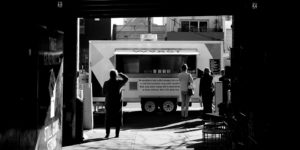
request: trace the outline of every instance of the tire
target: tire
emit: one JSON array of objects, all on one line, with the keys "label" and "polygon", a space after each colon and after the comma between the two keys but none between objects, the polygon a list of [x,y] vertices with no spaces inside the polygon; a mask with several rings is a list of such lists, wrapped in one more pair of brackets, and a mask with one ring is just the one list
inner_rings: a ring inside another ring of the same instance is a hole
[{"label": "tire", "polygon": [[154,101],[150,100],[149,100],[142,102],[142,103],[141,107],[142,105],[142,111],[148,113],[152,113],[156,111],[157,109],[157,105]]},{"label": "tire", "polygon": [[162,102],[161,107],[160,107],[163,112],[168,113],[175,112],[177,109],[177,105],[174,101],[170,100],[166,100]]}]

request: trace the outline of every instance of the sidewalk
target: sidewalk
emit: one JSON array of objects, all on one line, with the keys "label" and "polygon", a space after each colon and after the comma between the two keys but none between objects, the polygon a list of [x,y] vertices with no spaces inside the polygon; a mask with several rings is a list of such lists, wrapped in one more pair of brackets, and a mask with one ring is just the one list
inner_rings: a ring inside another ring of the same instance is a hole
[{"label": "sidewalk", "polygon": [[202,126],[195,127],[195,126],[189,128],[189,124],[196,120],[188,120],[172,125],[175,126],[183,126],[175,130],[170,128],[169,126],[162,127],[154,129],[146,130],[138,130],[132,129],[126,130],[121,130],[119,138],[114,138],[115,129],[111,128],[111,134],[109,139],[104,139],[105,133],[105,129],[101,128],[90,130],[84,131],[84,143],[76,145],[68,146],[61,148],[64,150],[112,150],[116,149],[131,150],[156,149],[167,149],[190,150],[198,149],[202,142]]}]

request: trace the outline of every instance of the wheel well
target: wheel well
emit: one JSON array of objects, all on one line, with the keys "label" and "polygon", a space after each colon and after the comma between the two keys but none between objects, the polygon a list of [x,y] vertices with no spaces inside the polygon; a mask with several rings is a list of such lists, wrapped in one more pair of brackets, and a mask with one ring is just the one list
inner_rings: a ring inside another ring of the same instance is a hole
[{"label": "wheel well", "polygon": [[156,98],[141,98],[141,102],[142,104],[145,103],[145,102],[150,100],[154,102],[159,105],[161,105],[164,101],[168,100],[173,101],[176,105],[177,101],[177,98],[173,97],[171,98],[167,97],[169,98],[163,97],[158,97]]},{"label": "wheel well", "polygon": [[144,106],[147,101],[151,101],[155,103],[155,108],[156,106],[155,110],[156,109],[160,108],[159,109],[163,110],[163,106],[162,106],[165,101],[171,101],[174,105],[174,110],[171,112],[175,112],[177,107],[177,98],[171,97],[173,98],[167,97],[159,97],[153,98],[154,97],[150,98],[141,98],[141,102],[142,110],[145,111],[145,110]]}]

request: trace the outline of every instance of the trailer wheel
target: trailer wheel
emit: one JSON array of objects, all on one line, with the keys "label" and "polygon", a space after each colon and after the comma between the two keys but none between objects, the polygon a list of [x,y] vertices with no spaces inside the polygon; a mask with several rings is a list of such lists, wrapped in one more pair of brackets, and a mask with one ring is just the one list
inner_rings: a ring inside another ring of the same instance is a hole
[{"label": "trailer wheel", "polygon": [[157,110],[157,106],[155,102],[151,100],[148,100],[142,103],[142,111],[149,113],[155,112]]},{"label": "trailer wheel", "polygon": [[177,108],[177,106],[175,102],[171,100],[167,100],[165,101],[161,104],[161,108],[164,112],[168,113],[175,112]]}]

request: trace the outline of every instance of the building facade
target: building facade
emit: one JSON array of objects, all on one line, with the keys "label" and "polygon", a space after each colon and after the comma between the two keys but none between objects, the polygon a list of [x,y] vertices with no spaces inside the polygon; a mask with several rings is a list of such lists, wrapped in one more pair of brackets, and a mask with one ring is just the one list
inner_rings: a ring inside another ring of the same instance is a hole
[{"label": "building facade", "polygon": [[157,35],[157,40],[161,41],[165,40],[172,41],[223,41],[223,50],[224,66],[231,66],[230,59],[230,50],[232,46],[232,30],[231,26],[232,22],[232,16],[185,16],[183,17],[162,17],[162,25],[158,25],[153,23],[153,18],[124,18],[124,22],[123,25],[114,25],[113,30],[113,40],[141,40],[141,35],[146,34],[152,34]]},{"label": "building facade", "polygon": [[231,27],[232,21],[232,16],[186,16],[184,17],[164,17],[163,22],[166,27],[166,40],[177,41],[187,40],[188,41],[223,41],[223,50],[224,66],[230,66],[230,50],[232,46],[232,31]]},{"label": "building facade", "polygon": [[186,17],[164,17],[163,21],[166,26],[167,32],[222,32],[223,30],[224,25],[223,24],[223,17],[221,16],[188,16]]},{"label": "building facade", "polygon": [[149,34],[149,33],[158,35],[157,36],[157,40],[161,40],[159,41],[165,40],[166,36],[166,26],[164,25],[158,25],[153,23],[153,19],[151,18],[125,18],[124,21],[124,25],[118,25],[114,26],[113,33],[114,40],[140,40],[142,34]]}]

